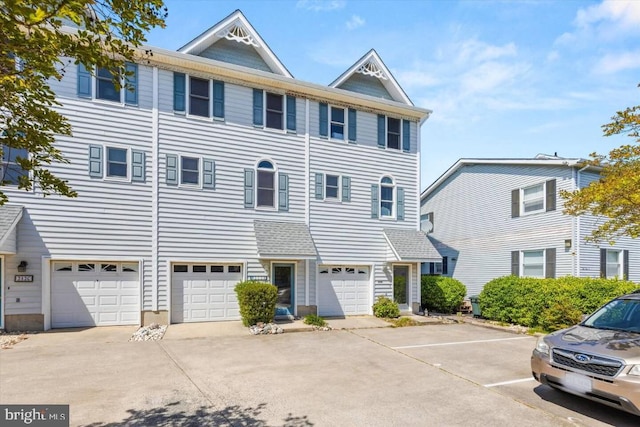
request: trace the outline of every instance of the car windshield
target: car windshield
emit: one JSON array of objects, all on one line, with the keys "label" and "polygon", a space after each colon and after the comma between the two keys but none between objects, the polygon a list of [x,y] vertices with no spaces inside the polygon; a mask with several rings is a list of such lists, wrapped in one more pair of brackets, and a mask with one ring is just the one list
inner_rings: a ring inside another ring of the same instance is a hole
[{"label": "car windshield", "polygon": [[640,332],[640,299],[615,299],[599,309],[581,324],[584,326],[601,329],[632,332]]}]

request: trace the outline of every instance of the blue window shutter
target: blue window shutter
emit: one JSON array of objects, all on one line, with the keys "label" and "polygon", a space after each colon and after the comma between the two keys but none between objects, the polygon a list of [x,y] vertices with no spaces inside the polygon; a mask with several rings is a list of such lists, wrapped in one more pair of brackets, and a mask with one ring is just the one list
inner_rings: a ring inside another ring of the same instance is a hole
[{"label": "blue window shutter", "polygon": [[345,202],[350,202],[351,200],[351,181],[350,177],[346,176],[342,176],[342,201]]},{"label": "blue window shutter", "polygon": [[180,73],[174,72],[174,111],[180,111],[184,112],[186,103],[186,77],[184,73]]},{"label": "blue window shutter", "polygon": [[328,105],[325,103],[319,103],[319,135],[322,137],[328,137]]},{"label": "blue window shutter", "polygon": [[249,168],[244,169],[244,208],[253,208],[254,204],[254,170]]},{"label": "blue window shutter", "polygon": [[129,73],[133,74],[126,76],[125,99],[125,104],[138,105],[138,65],[131,63],[125,63],[125,70]]},{"label": "blue window shutter", "polygon": [[400,188],[397,188],[397,220],[404,220],[405,218],[405,198],[404,189],[399,187]]},{"label": "blue window shutter", "polygon": [[379,216],[379,188],[378,184],[372,184],[371,187],[371,217],[374,218],[378,218]]},{"label": "blue window shutter", "polygon": [[77,94],[79,97],[83,97],[92,98],[92,80],[91,75],[88,71],[83,64],[78,64],[77,69]]},{"label": "blue window shutter", "polygon": [[103,147],[99,145],[89,145],[89,176],[99,178],[103,178]]},{"label": "blue window shutter", "polygon": [[279,173],[279,186],[278,209],[280,211],[289,211],[289,182],[287,174]]},{"label": "blue window shutter", "polygon": [[352,109],[348,109],[348,141],[351,142],[355,142],[357,139],[357,115],[356,110]]},{"label": "blue window shutter", "polygon": [[206,159],[206,157],[203,161],[203,188],[211,189],[215,189],[215,161],[211,159]]},{"label": "blue window shutter", "polygon": [[378,143],[378,147],[383,148],[387,147],[386,146],[386,116],[382,115],[378,115],[378,130],[377,135]]},{"label": "blue window shutter", "polygon": [[224,118],[224,82],[215,80],[213,82],[213,116],[217,118]]},{"label": "blue window shutter", "polygon": [[253,124],[256,126],[263,126],[263,91],[260,89],[253,89]]},{"label": "blue window shutter", "polygon": [[403,120],[402,123],[402,143],[403,151],[406,152],[410,152],[411,148],[410,143],[410,122],[407,120]]},{"label": "blue window shutter", "polygon": [[144,182],[146,177],[145,162],[145,152],[137,150],[132,150],[132,181],[139,182]]},{"label": "blue window shutter", "polygon": [[295,132],[296,130],[296,98],[292,96],[287,95],[286,99],[287,117],[287,121],[286,126],[287,130]]},{"label": "blue window shutter", "polygon": [[321,173],[316,173],[315,176],[315,198],[320,200],[324,199],[324,175]]},{"label": "blue window shutter", "polygon": [[166,185],[178,185],[178,155],[167,154],[166,159]]}]

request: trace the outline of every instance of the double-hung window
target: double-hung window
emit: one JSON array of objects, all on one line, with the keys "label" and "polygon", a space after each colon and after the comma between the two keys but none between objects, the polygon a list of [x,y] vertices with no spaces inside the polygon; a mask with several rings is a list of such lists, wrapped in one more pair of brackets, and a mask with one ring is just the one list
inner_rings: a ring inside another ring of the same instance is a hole
[{"label": "double-hung window", "polygon": [[629,274],[629,250],[613,249],[608,249],[602,248],[600,251],[600,271],[601,277],[608,278],[615,278],[624,280],[628,280]]},{"label": "double-hung window", "polygon": [[215,173],[216,169],[214,160],[195,156],[171,154],[166,154],[166,175],[165,180],[167,185],[174,186],[183,186],[189,188],[214,189],[216,184],[215,177]]},{"label": "double-hung window", "polygon": [[522,276],[528,277],[545,278],[544,261],[544,250],[536,250],[532,251],[522,251]]},{"label": "double-hung window", "polygon": [[405,219],[405,193],[403,187],[397,187],[393,179],[389,176],[383,176],[377,184],[372,184],[371,189],[371,218],[395,219],[401,221]]},{"label": "double-hung window", "polygon": [[517,251],[512,251],[511,256],[511,274],[517,276],[524,277],[547,278],[552,278],[556,277],[556,248],[549,248],[545,249],[540,249]]},{"label": "double-hung window", "polygon": [[340,196],[340,176],[327,174],[326,177],[325,195],[325,199],[339,200]]},{"label": "double-hung window", "polygon": [[280,172],[275,163],[270,160],[263,159],[258,161],[254,168],[246,168],[244,174],[244,208],[275,209],[279,211],[289,211],[289,179],[288,174]]},{"label": "double-hung window", "polygon": [[103,178],[115,180],[139,182],[144,182],[146,177],[146,156],[144,151],[134,149],[124,146],[97,145],[91,144],[88,151],[89,157],[89,165],[88,163],[89,175],[93,178]]},{"label": "double-hung window", "polygon": [[258,164],[257,173],[257,198],[256,207],[275,207],[275,178],[276,172],[271,162],[264,160]]},{"label": "double-hung window", "polygon": [[93,75],[80,63],[77,68],[77,90],[78,96],[82,97],[134,105],[138,105],[138,64],[126,63],[124,67],[124,74],[118,83],[117,78],[110,69],[103,67],[97,67]]},{"label": "double-hung window", "polygon": [[280,130],[285,130],[288,132],[296,132],[296,98],[291,96],[268,92],[260,89],[253,89],[253,122],[254,126]]},{"label": "double-hung window", "polygon": [[411,123],[407,120],[390,117],[383,115],[378,115],[378,147],[387,149],[400,150],[404,152],[411,152]]},{"label": "double-hung window", "polygon": [[189,116],[211,118],[218,120],[224,120],[224,97],[225,90],[223,81],[206,79],[187,75],[183,73],[173,72],[173,101],[174,111],[178,113],[185,113]]},{"label": "double-hung window", "polygon": [[325,103],[319,103],[319,137],[328,138],[335,140],[347,140],[353,144],[356,140],[356,133],[357,129],[356,116],[357,114],[355,109],[331,106]]},{"label": "double-hung window", "polygon": [[198,186],[200,183],[200,158],[193,157],[181,156],[180,159],[181,164],[180,167],[180,183],[184,185],[193,185]]},{"label": "double-hung window", "polygon": [[351,202],[351,177],[337,174],[333,174],[315,173],[315,198],[318,200],[327,200],[347,202]]},{"label": "double-hung window", "polygon": [[512,218],[543,212],[552,211],[556,209],[556,179],[546,180],[548,181],[512,190]]},{"label": "double-hung window", "polygon": [[23,170],[19,164],[17,159],[28,159],[29,155],[27,148],[14,148],[3,145],[1,146],[2,152],[2,164],[0,170],[0,180],[5,185],[17,185],[21,176],[28,176],[28,171]]},{"label": "double-hung window", "polygon": [[392,179],[389,177],[382,177],[380,184],[380,216],[389,218],[394,216],[394,198],[395,186]]}]

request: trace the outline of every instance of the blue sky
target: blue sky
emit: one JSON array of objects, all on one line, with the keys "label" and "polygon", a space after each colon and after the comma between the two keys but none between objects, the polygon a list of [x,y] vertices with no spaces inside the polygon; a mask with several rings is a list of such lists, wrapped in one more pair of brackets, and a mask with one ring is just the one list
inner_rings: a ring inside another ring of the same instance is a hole
[{"label": "blue sky", "polygon": [[152,31],[148,37],[148,44],[169,49],[177,49],[237,9],[241,10],[273,51],[296,78],[320,84],[329,84],[371,48],[376,50],[415,105],[433,110],[433,114],[422,127],[422,166],[421,189],[425,188],[461,157],[532,157],[539,153],[557,154],[564,157],[586,157],[592,152],[606,153],[613,147],[633,141],[626,136],[603,138],[601,128],[617,111],[640,103],[640,1],[488,1],[425,1],[306,0],[278,1],[164,0],[170,11],[166,28]]}]

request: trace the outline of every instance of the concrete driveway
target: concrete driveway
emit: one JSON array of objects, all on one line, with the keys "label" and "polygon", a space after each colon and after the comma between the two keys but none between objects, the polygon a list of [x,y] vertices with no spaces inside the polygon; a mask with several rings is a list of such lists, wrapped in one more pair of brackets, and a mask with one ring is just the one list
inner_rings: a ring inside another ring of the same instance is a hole
[{"label": "concrete driveway", "polygon": [[529,378],[529,356],[536,339],[462,324],[458,325],[435,325],[397,329],[383,328],[320,332],[290,333],[274,336],[254,336],[226,332],[193,338],[183,332],[156,342],[127,342],[133,328],[99,328],[77,331],[38,334],[8,350],[0,351],[0,403],[70,404],[71,425],[124,425],[170,426],[179,425],[392,426],[396,425],[485,426],[623,425],[638,418],[598,405],[594,413],[593,403],[571,408],[580,399],[569,396],[570,409],[559,406],[553,391],[543,389]]}]

